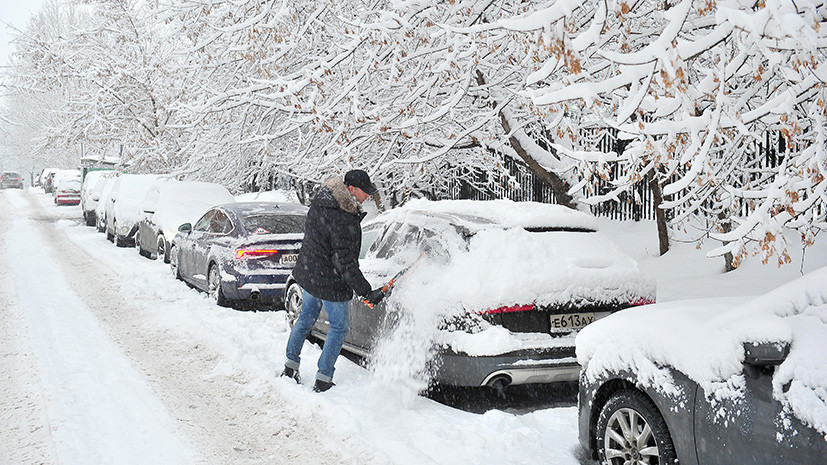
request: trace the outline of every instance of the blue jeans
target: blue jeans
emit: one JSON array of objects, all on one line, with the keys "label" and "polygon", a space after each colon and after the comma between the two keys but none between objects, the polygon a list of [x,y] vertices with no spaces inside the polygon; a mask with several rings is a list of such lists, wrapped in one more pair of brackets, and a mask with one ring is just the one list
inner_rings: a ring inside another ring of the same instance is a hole
[{"label": "blue jeans", "polygon": [[348,301],[342,302],[337,302],[318,299],[307,292],[303,291],[302,309],[292,328],[286,349],[287,359],[285,363],[286,367],[298,370],[301,352],[304,342],[318,318],[323,305],[330,323],[330,329],[325,340],[322,352],[318,362],[318,371],[315,378],[327,382],[331,382],[335,369],[334,365],[338,357],[345,338],[349,331],[349,316]]}]

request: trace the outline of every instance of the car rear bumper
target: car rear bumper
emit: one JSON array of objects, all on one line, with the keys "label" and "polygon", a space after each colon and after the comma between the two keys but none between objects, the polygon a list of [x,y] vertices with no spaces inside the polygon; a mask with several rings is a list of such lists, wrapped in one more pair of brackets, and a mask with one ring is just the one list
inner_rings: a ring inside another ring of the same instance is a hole
[{"label": "car rear bumper", "polygon": [[286,282],[291,270],[274,270],[270,273],[265,273],[258,271],[254,274],[231,273],[235,276],[235,280],[229,282],[225,281],[224,291],[225,297],[231,300],[246,300],[268,302],[282,302],[286,287]]},{"label": "car rear bumper", "polygon": [[434,379],[439,384],[459,386],[486,386],[493,387],[500,382],[505,385],[518,384],[547,383],[577,381],[580,369],[571,347],[556,347],[542,350],[521,350],[497,355],[475,356],[447,351],[440,353],[436,361]]},{"label": "car rear bumper", "polygon": [[70,196],[58,196],[55,198],[55,202],[59,205],[78,205],[80,202],[80,197]]}]

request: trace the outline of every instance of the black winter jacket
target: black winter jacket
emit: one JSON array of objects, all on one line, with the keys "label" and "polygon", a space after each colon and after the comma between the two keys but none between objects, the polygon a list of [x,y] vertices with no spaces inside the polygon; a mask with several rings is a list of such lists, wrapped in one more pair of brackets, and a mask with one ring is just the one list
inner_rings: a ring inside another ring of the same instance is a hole
[{"label": "black winter jacket", "polygon": [[358,296],[366,296],[371,290],[370,285],[361,272],[358,261],[361,244],[361,229],[360,222],[366,216],[357,200],[348,190],[341,177],[332,177],[327,180],[314,197],[307,215],[303,242],[293,273],[294,278],[303,289],[319,299],[340,302],[352,300],[354,290]]}]

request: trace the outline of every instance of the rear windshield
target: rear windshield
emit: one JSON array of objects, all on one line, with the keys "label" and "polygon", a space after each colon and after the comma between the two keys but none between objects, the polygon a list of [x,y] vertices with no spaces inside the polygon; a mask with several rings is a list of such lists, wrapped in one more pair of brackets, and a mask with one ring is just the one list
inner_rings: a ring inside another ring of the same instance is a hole
[{"label": "rear windshield", "polygon": [[2,176],[5,177],[19,177],[19,174],[16,172],[3,172]]},{"label": "rear windshield", "polygon": [[303,233],[306,217],[302,215],[268,214],[256,213],[242,218],[242,223],[245,229],[251,234],[278,234]]}]

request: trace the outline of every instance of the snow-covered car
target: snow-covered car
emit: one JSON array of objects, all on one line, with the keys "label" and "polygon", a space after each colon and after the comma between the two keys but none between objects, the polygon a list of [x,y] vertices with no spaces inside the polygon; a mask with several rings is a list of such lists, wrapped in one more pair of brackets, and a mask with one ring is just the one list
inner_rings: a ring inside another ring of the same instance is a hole
[{"label": "snow-covered car", "polygon": [[[74,169],[69,169],[67,170],[58,170],[54,172],[50,178],[50,183],[51,193],[56,204],[57,203],[56,199],[57,195],[57,188],[59,184],[65,180],[76,180],[80,184],[82,177],[80,170]],[[79,190],[79,184],[78,187]]]},{"label": "snow-covered car", "polygon": [[695,465],[761,464],[813,464],[827,461],[827,268],[822,268],[745,303],[740,298],[662,303],[619,313],[584,329],[577,338],[577,357],[583,367],[579,393],[579,440],[589,455],[607,464],[644,463]]},{"label": "snow-covered car", "polygon": [[52,193],[54,187],[52,182],[55,175],[60,170],[56,168],[45,168],[41,173],[40,178],[39,176],[40,183],[44,190],[44,193]]},{"label": "snow-covered car", "polygon": [[170,266],[175,276],[208,293],[218,305],[227,306],[233,301],[254,301],[267,304],[277,304],[282,301],[287,280],[292,271],[302,242],[307,208],[298,203],[239,202],[220,205],[209,210],[193,225],[186,223],[180,226],[170,248]]},{"label": "snow-covered car", "polygon": [[134,235],[137,230],[137,225],[140,215],[139,207],[147,192],[158,179],[159,175],[143,174],[123,174],[115,180],[107,203],[105,207],[107,239],[114,242],[119,247],[126,247],[134,244]]},{"label": "snow-covered car", "polygon": [[81,180],[77,177],[64,176],[56,178],[55,183],[55,187],[53,191],[54,197],[54,203],[57,205],[78,205],[80,201]]},{"label": "snow-covered car", "polygon": [[234,197],[226,188],[218,184],[204,182],[167,180],[161,179],[153,185],[142,202],[141,214],[135,239],[136,247],[141,255],[147,257],[156,256],[163,259],[165,263],[169,263],[169,248],[182,223],[195,223],[208,210],[213,206],[235,202]]},{"label": "snow-covered car", "polygon": [[23,182],[22,178],[18,172],[12,171],[6,171],[1,173],[0,174],[0,189],[15,188],[23,189]]},{"label": "snow-covered car", "polygon": [[81,188],[81,197],[80,204],[86,226],[94,226],[96,223],[96,209],[105,183],[104,179],[108,177],[115,177],[115,172],[111,170],[98,170],[94,171],[89,171],[84,178]]},{"label": "snow-covered car", "polygon": [[112,201],[112,190],[118,177],[117,174],[111,177],[107,177],[99,181],[103,183],[100,188],[100,196],[98,199],[98,203],[95,209],[96,223],[96,228],[97,232],[104,233],[106,230],[106,219],[107,205],[110,205]]},{"label": "snow-covered car", "polygon": [[[421,368],[430,383],[460,386],[488,386],[499,390],[510,384],[548,383],[578,380],[579,368],[574,355],[574,338],[578,330],[595,320],[623,309],[655,300],[655,282],[644,275],[635,262],[606,237],[596,231],[595,217],[560,206],[530,202],[494,201],[417,201],[379,215],[363,225],[360,268],[375,289],[395,278],[398,283],[389,296],[373,308],[356,297],[349,304],[350,328],[343,349],[359,355],[374,357],[380,342],[393,339],[393,331],[416,330],[416,334],[398,339],[418,341],[411,349],[427,356],[427,363]],[[301,288],[290,280],[285,304],[291,323],[301,310]],[[329,328],[323,312],[311,333],[323,339]],[[410,327],[399,330],[400,320]],[[400,352],[396,358],[409,356]]]}]

